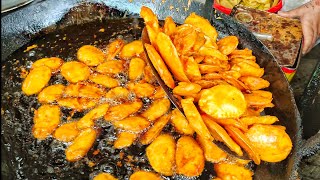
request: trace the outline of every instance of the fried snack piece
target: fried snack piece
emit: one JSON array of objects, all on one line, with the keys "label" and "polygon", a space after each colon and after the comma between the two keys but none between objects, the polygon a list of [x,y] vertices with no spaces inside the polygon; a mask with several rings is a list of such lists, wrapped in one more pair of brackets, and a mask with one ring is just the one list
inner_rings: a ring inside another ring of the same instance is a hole
[{"label": "fried snack piece", "polygon": [[199,50],[200,51],[198,51],[200,55],[205,56],[211,56],[217,58],[217,59],[226,61],[228,60],[228,56],[225,55],[220,52],[219,50],[215,49],[216,48],[202,46]]},{"label": "fried snack piece", "polygon": [[176,25],[171,16],[167,16],[169,17],[166,17],[163,28],[164,33],[171,37],[171,35],[175,33],[176,29]]},{"label": "fried snack piece", "polygon": [[166,97],[166,93],[165,92],[162,88],[163,87],[160,86],[156,87],[155,92],[153,96],[151,96],[151,99],[156,100],[157,99],[161,99]]},{"label": "fried snack piece", "polygon": [[196,94],[201,91],[201,86],[195,83],[179,82],[178,86],[173,89],[173,93],[177,95],[184,96],[191,96],[192,94]]},{"label": "fried snack piece", "polygon": [[150,122],[146,119],[140,116],[131,116],[124,119],[117,121],[113,122],[113,125],[117,128],[119,128],[125,131],[128,131],[132,133],[139,133],[141,132],[150,126]]},{"label": "fried snack piece", "polygon": [[129,78],[130,80],[134,80],[138,79],[143,75],[144,69],[146,65],[146,63],[140,58],[134,58],[130,60],[129,69]]},{"label": "fried snack piece", "polygon": [[236,120],[238,119],[230,119],[232,118],[224,119],[216,119],[212,118],[213,120],[219,124],[224,126],[229,125],[236,127],[240,129],[245,132],[249,129],[248,128],[247,126],[249,125],[242,123],[243,122]]},{"label": "fried snack piece", "polygon": [[89,66],[96,66],[102,63],[105,59],[105,55],[100,49],[95,47],[96,46],[89,45],[85,45],[81,47],[80,47],[77,52],[77,59],[82,62]]},{"label": "fried snack piece", "polygon": [[207,114],[217,119],[222,118],[237,118],[241,116],[246,110],[247,107],[245,98],[241,91],[238,89],[230,85],[218,85],[209,89],[203,90],[200,99],[198,103],[201,110],[205,112]]},{"label": "fried snack piece", "polygon": [[120,52],[120,58],[123,59],[129,59],[133,57],[138,56],[144,51],[142,41],[140,40],[136,40],[134,41],[133,41],[123,46],[123,47]]},{"label": "fried snack piece", "polygon": [[155,90],[154,86],[148,83],[138,83],[134,85],[132,90],[133,90],[137,97],[140,98],[146,97],[150,97],[154,94]]},{"label": "fried snack piece", "polygon": [[254,116],[242,117],[238,120],[244,124],[248,125],[259,124],[268,124],[270,125],[278,121],[279,121],[277,117],[275,116],[266,115],[264,116]]},{"label": "fried snack piece", "polygon": [[161,132],[164,127],[168,122],[170,119],[170,115],[167,114],[160,117],[160,118],[156,120],[152,127],[141,136],[140,139],[141,144],[146,145],[151,143]]},{"label": "fried snack piece", "polygon": [[259,154],[258,154],[256,149],[252,144],[248,138],[238,129],[237,128],[230,125],[226,125],[225,128],[230,136],[236,141],[238,145],[240,145],[248,154],[250,158],[251,159],[253,160],[255,164],[259,165],[260,163],[260,159]]},{"label": "fried snack piece", "polygon": [[223,80],[217,79],[219,80],[203,80],[205,79],[202,80],[194,81],[194,83],[198,84],[203,88],[201,89],[206,89],[211,88],[217,85],[221,84],[225,84],[229,85],[228,83]]},{"label": "fried snack piece", "polygon": [[233,51],[232,51],[230,55],[243,55],[252,56],[252,50],[251,50],[247,48],[243,49],[240,49],[242,50],[236,49]]},{"label": "fried snack piece", "polygon": [[237,143],[236,144],[232,138],[231,140],[231,138],[225,130],[225,129],[218,124],[207,115],[202,115],[202,118],[205,123],[207,126],[209,130],[216,138],[217,139],[225,143],[230,149],[236,153],[238,154],[236,155],[242,156],[243,154],[243,153],[240,147]]},{"label": "fried snack piece", "polygon": [[193,102],[193,98],[189,98],[185,99],[182,99],[181,102],[182,107],[189,124],[194,130],[197,134],[201,136],[205,139],[213,140],[213,139],[207,127],[203,121],[199,112]]},{"label": "fried snack piece", "polygon": [[41,66],[45,66],[49,67],[52,71],[53,72],[54,72],[58,71],[61,66],[64,62],[61,58],[55,57],[51,57],[49,58],[43,58],[36,61],[32,64],[32,68],[40,67]]},{"label": "fried snack piece", "polygon": [[120,132],[118,135],[117,139],[114,143],[114,148],[119,149],[120,149],[131,146],[137,137],[137,135],[133,133],[129,132]]},{"label": "fried snack piece", "polygon": [[197,176],[201,174],[204,168],[205,160],[205,158],[203,154],[203,150],[201,148],[193,138],[189,136],[183,136],[177,141],[176,158],[177,174],[181,174],[190,177]]},{"label": "fried snack piece", "polygon": [[146,27],[147,31],[151,44],[154,44],[155,41],[158,33],[160,32],[160,29],[157,17],[150,8],[143,6],[141,8],[140,15],[144,20]]},{"label": "fried snack piece", "polygon": [[109,60],[111,61],[107,61],[97,66],[96,71],[102,74],[110,74],[112,75],[117,74],[123,71],[124,71],[123,63],[125,63],[121,60]]},{"label": "fried snack piece", "polygon": [[231,67],[231,71],[232,70],[240,72],[241,76],[248,76],[261,77],[264,73],[264,69],[262,68],[258,68],[245,62],[240,62],[236,64],[235,64]]},{"label": "fried snack piece", "polygon": [[160,176],[154,173],[146,171],[137,171],[131,175],[129,179],[132,180],[163,180]]},{"label": "fried snack piece", "polygon": [[237,47],[239,42],[237,37],[235,36],[227,36],[221,39],[217,42],[218,48],[220,52],[226,55],[228,55],[234,51]]},{"label": "fried snack piece", "polygon": [[53,135],[54,138],[60,141],[67,142],[69,142],[76,138],[80,132],[77,127],[77,121],[72,121],[74,122],[71,122],[63,124],[56,129]]},{"label": "fried snack piece", "polygon": [[100,173],[96,176],[92,179],[94,180],[116,180],[118,179],[111,175],[112,174],[102,172],[103,173]]},{"label": "fried snack piece", "polygon": [[216,30],[210,23],[208,20],[194,13],[192,13],[185,19],[184,24],[189,24],[195,27],[200,29],[205,35],[209,37],[215,42],[217,38],[218,34]]},{"label": "fried snack piece", "polygon": [[61,97],[63,93],[65,88],[65,86],[61,84],[53,84],[55,85],[51,85],[43,89],[38,95],[38,101],[41,103],[51,103],[56,101],[61,98]]},{"label": "fried snack piece", "polygon": [[104,116],[109,108],[109,104],[102,104],[98,106],[91,110],[77,122],[77,128],[80,129],[92,128],[94,126],[94,122],[95,120]]},{"label": "fried snack piece", "polygon": [[106,50],[106,59],[107,61],[114,60],[114,59],[119,53],[125,44],[125,42],[121,39],[117,39],[113,41],[107,45]]},{"label": "fried snack piece", "polygon": [[197,141],[200,145],[202,148],[204,152],[205,160],[213,163],[217,163],[221,161],[222,161],[227,158],[227,153],[225,152],[221,149],[215,144],[211,141],[203,138],[201,136],[197,135]]},{"label": "fried snack piece", "polygon": [[194,130],[193,129],[186,118],[178,109],[174,109],[171,113],[171,123],[174,127],[176,131],[182,134],[188,135],[192,135],[194,134]]},{"label": "fried snack piece", "polygon": [[269,87],[270,83],[268,81],[261,78],[249,76],[244,76],[246,77],[240,77],[239,80],[243,82],[246,86],[248,86],[250,90],[257,90],[262,89],[268,87]]},{"label": "fried snack piece", "polygon": [[174,138],[169,134],[163,134],[159,136],[146,148],[146,154],[149,162],[153,169],[157,172],[166,176],[172,176],[174,172],[176,144]]},{"label": "fried snack piece", "polygon": [[60,116],[61,112],[60,111],[60,107],[56,105],[42,105],[34,112],[34,116],[33,120],[34,124],[32,130],[33,136],[38,139],[44,139],[54,132],[54,131],[58,126],[60,122]]},{"label": "fried snack piece", "polygon": [[[262,108],[267,107],[273,107],[274,105],[272,103],[273,98],[268,95],[262,91],[260,91],[264,93],[264,94],[257,92],[252,91],[252,93],[250,94],[244,94],[244,96],[248,106],[251,107],[258,107]],[[270,92],[271,96],[273,95]]]},{"label": "fried snack piece", "polygon": [[189,80],[186,75],[184,71],[184,67],[179,57],[176,49],[171,40],[169,36],[161,32],[159,34],[158,32],[157,38],[155,44],[161,56],[173,74],[176,79],[180,81],[187,82],[189,82]]},{"label": "fried snack piece", "polygon": [[198,63],[194,59],[193,57],[189,57],[185,60],[184,61],[184,69],[186,74],[189,80],[190,79],[192,81],[201,80],[201,74],[200,72]]},{"label": "fried snack piece", "polygon": [[90,81],[108,88],[113,88],[119,86],[119,82],[115,79],[110,77],[107,75],[100,74],[96,73],[89,75],[89,77]]},{"label": "fried snack piece", "polygon": [[47,84],[49,81],[51,77],[51,74],[52,72],[50,68],[46,66],[41,66],[33,68],[24,80],[22,86],[22,90],[27,96],[39,93]]},{"label": "fried snack piece", "polygon": [[220,65],[216,65],[204,64],[199,64],[199,70],[201,74],[213,73],[220,72],[224,70]]},{"label": "fried snack piece", "polygon": [[143,103],[140,101],[134,101],[136,102],[129,103],[125,103],[114,106],[109,108],[109,109],[105,115],[104,114],[104,119],[107,121],[115,121],[123,119],[127,117],[132,114],[136,113],[142,107]]},{"label": "fried snack piece", "polygon": [[175,84],[172,76],[166,65],[161,57],[155,49],[154,47],[148,44],[145,44],[145,47],[149,57],[153,65],[166,85],[172,89],[175,87]]},{"label": "fried snack piece", "polygon": [[95,130],[91,128],[88,128],[80,132],[80,134],[75,138],[70,146],[65,150],[66,158],[69,162],[73,162],[77,161],[81,159],[85,156],[92,146],[96,138],[97,134]]},{"label": "fried snack piece", "polygon": [[[206,41],[205,34],[202,32],[197,31],[197,37],[193,47],[193,51],[197,52],[200,48],[201,47],[206,43]],[[197,62],[199,63],[198,60]]]},{"label": "fried snack piece", "polygon": [[245,117],[256,116],[260,116],[260,113],[265,109],[263,108],[254,108],[248,107],[246,111],[245,112],[241,117]]},{"label": "fried snack piece", "polygon": [[110,90],[106,93],[105,97],[109,99],[128,99],[130,93],[126,88],[122,87],[116,87]]},{"label": "fried snack piece", "polygon": [[223,163],[217,163],[219,164],[214,164],[214,169],[217,174],[217,176],[223,180],[237,179],[238,180],[252,180],[253,172],[252,172],[244,167],[235,164]]},{"label": "fried snack piece", "polygon": [[258,124],[254,124],[245,134],[248,138],[257,151],[260,156],[261,160],[268,162],[279,162],[285,159],[289,154],[292,148],[292,142],[289,136],[285,131],[285,127],[283,126],[267,125]]},{"label": "fried snack piece", "polygon": [[150,121],[153,121],[160,117],[166,113],[167,113],[170,108],[170,102],[167,98],[163,98],[161,99],[155,100],[146,111],[144,111],[141,115],[146,118]]},{"label": "fried snack piece", "polygon": [[187,24],[183,24],[177,28],[176,32],[174,35],[173,44],[175,45],[176,49],[179,53],[179,55],[189,55],[197,39],[197,32],[193,26]]},{"label": "fried snack piece", "polygon": [[76,83],[80,81],[83,81],[88,79],[90,74],[90,68],[86,65],[83,63],[76,61],[71,61],[64,63],[61,67],[61,75],[68,81],[72,83]]},{"label": "fried snack piece", "polygon": [[246,63],[256,68],[260,68],[260,67],[255,61],[250,59],[250,60],[242,58],[232,58],[234,59],[230,59],[230,64],[232,65],[237,64],[241,62]]},{"label": "fried snack piece", "polygon": [[70,84],[67,86],[66,86],[64,95],[68,97],[76,97],[89,98],[93,98],[98,99],[105,94],[104,90],[98,87],[97,86],[96,84],[86,83],[80,83],[82,82],[75,84]]},{"label": "fried snack piece", "polygon": [[144,81],[148,82],[150,84],[154,84],[154,83],[158,81],[156,80],[154,75],[153,74],[151,67],[148,65],[147,65],[144,70]]},{"label": "fried snack piece", "polygon": [[82,111],[86,109],[89,109],[95,106],[98,102],[98,100],[96,99],[78,98],[62,98],[57,101],[58,105],[68,108],[74,109],[74,110],[78,111]]}]

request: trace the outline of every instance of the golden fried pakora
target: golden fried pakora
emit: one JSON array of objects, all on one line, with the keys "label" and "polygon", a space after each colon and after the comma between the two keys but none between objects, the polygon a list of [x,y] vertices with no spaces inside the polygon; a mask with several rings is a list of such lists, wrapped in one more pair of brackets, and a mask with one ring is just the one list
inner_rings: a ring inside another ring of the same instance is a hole
[{"label": "golden fried pakora", "polygon": [[89,66],[96,66],[104,62],[106,56],[105,55],[100,49],[94,46],[90,45],[85,45],[81,47],[80,47],[77,52],[77,58],[79,61],[84,63]]},{"label": "golden fried pakora", "polygon": [[87,65],[81,62],[75,61],[71,61],[64,63],[61,67],[61,75],[68,81],[74,83],[76,83],[80,81],[84,81],[88,79],[90,75],[91,70],[90,69]]},{"label": "golden fried pakora", "polygon": [[22,90],[27,96],[39,93],[48,83],[51,77],[51,74],[52,72],[50,68],[46,66],[41,66],[33,68],[24,80],[22,84]]},{"label": "golden fried pakora", "polygon": [[54,84],[56,85],[51,85],[43,89],[38,95],[38,101],[41,103],[51,103],[56,101],[61,98],[64,92],[65,86],[61,84]]}]

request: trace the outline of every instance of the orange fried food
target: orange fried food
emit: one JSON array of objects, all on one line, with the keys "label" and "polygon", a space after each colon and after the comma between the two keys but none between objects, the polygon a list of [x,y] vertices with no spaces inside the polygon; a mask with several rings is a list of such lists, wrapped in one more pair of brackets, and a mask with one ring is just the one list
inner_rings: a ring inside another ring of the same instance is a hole
[{"label": "orange fried food", "polygon": [[246,86],[248,86],[250,90],[257,90],[262,89],[268,87],[269,87],[270,83],[268,81],[261,78],[249,76],[245,76],[247,77],[240,77],[239,80],[243,82]]},{"label": "orange fried food", "polygon": [[264,116],[252,116],[242,117],[238,120],[244,124],[248,125],[259,124],[268,124],[270,125],[278,121],[279,121],[277,117],[275,116],[266,115]]},{"label": "orange fried food", "polygon": [[189,57],[185,60],[184,61],[184,66],[185,72],[187,76],[191,81],[200,80],[201,78],[201,74],[199,68],[199,66],[195,59],[193,57]]},{"label": "orange fried food", "polygon": [[140,58],[134,58],[130,60],[129,69],[129,79],[131,80],[135,80],[141,78],[142,74],[143,76],[144,69],[146,65],[146,63]]},{"label": "orange fried food", "polygon": [[197,109],[193,102],[193,98],[189,98],[185,99],[182,99],[181,102],[182,107],[187,119],[189,123],[189,124],[199,136],[201,136],[206,139],[213,140],[212,136],[211,136],[209,131],[207,127],[203,121],[200,114]]},{"label": "orange fried food", "polygon": [[117,139],[114,143],[114,147],[117,149],[120,149],[131,146],[137,137],[137,135],[133,133],[129,132],[120,132],[118,135]]},{"label": "orange fried food", "polygon": [[105,93],[103,89],[98,87],[96,84],[86,83],[79,83],[75,84],[70,84],[67,86],[66,86],[64,95],[68,97],[75,97],[90,98],[94,98],[98,99],[99,98]]},{"label": "orange fried food", "polygon": [[194,130],[193,129],[186,118],[178,109],[173,109],[175,110],[171,111],[171,123],[174,127],[176,131],[182,134],[188,135],[192,135],[194,134]]},{"label": "orange fried food", "polygon": [[207,126],[210,131],[210,132],[215,138],[216,139],[220,141],[222,140],[233,152],[237,153],[237,155],[242,156],[243,154],[243,153],[239,145],[236,143],[234,141],[228,134],[225,129],[218,124],[207,115],[202,115],[203,120]]},{"label": "orange fried food", "polygon": [[90,80],[95,83],[103,86],[109,88],[113,88],[119,86],[119,82],[115,79],[110,77],[107,75],[95,73],[93,75],[92,73],[89,77]]},{"label": "orange fried food", "polygon": [[56,129],[53,135],[54,138],[60,141],[67,142],[69,142],[76,138],[80,132],[77,127],[77,121],[72,121],[74,122],[71,122],[63,124]]},{"label": "orange fried food", "polygon": [[107,92],[105,96],[106,98],[115,100],[118,99],[128,99],[130,93],[126,88],[122,87],[116,87],[112,89]]},{"label": "orange fried food", "polygon": [[[272,103],[273,97],[272,99],[272,95],[270,92],[271,96],[271,97],[266,93],[263,92],[265,91],[260,91],[264,93],[263,94],[259,92],[255,93],[253,90],[251,94],[244,94],[244,96],[248,106],[253,107],[263,107],[261,108],[268,107],[273,107],[274,105]],[[265,92],[267,92],[266,90]]]},{"label": "orange fried food", "polygon": [[129,103],[125,103],[114,106],[109,108],[109,109],[105,115],[104,114],[104,119],[107,121],[115,121],[123,119],[127,117],[132,114],[136,113],[142,106],[142,102],[140,101],[134,101],[136,102]]},{"label": "orange fried food", "polygon": [[70,82],[75,83],[81,81],[87,80],[89,78],[90,72],[91,71],[89,67],[83,63],[76,61],[71,61],[64,63],[61,67],[61,74],[64,78]]},{"label": "orange fried food", "polygon": [[176,25],[171,16],[167,16],[169,17],[166,17],[163,28],[164,33],[168,35],[169,36],[170,36],[175,33],[176,27]]},{"label": "orange fried food", "polygon": [[157,81],[154,75],[153,74],[151,67],[148,65],[144,68],[144,79],[142,79],[151,84],[152,84],[156,82],[157,82]]},{"label": "orange fried food", "polygon": [[58,84],[54,84],[56,85],[52,85],[45,88],[38,94],[38,101],[41,103],[51,103],[56,101],[61,98],[62,95],[64,91],[65,87],[64,85]]},{"label": "orange fried food", "polygon": [[99,102],[95,99],[81,98],[62,98],[57,101],[58,105],[68,108],[74,109],[74,110],[78,111],[82,111],[86,109],[88,109],[93,107]]},{"label": "orange fried food", "polygon": [[143,47],[142,42],[141,40],[137,40],[133,41],[123,46],[122,50],[120,52],[120,58],[123,59],[128,59],[133,57],[138,56],[144,51]]},{"label": "orange fried food", "polygon": [[184,67],[179,57],[176,49],[171,40],[169,36],[161,32],[159,34],[158,32],[157,38],[155,44],[161,56],[177,80],[185,82],[189,82],[189,80],[186,75],[184,71]]},{"label": "orange fried food", "polygon": [[154,94],[155,90],[154,86],[148,83],[138,83],[134,85],[132,90],[133,90],[135,94],[138,98],[149,97],[150,97]]},{"label": "orange fried food", "polygon": [[194,94],[196,94],[201,91],[201,86],[195,83],[180,82],[173,90],[173,93],[177,95],[184,96],[190,96]]},{"label": "orange fried food", "polygon": [[77,59],[82,62],[89,66],[96,66],[102,63],[105,59],[105,55],[100,49],[95,47],[96,46],[89,45],[85,45],[81,47],[80,47],[77,52]]},{"label": "orange fried food", "polygon": [[229,180],[233,179],[238,180],[252,180],[253,172],[252,172],[244,167],[235,164],[223,163],[217,163],[219,164],[214,164],[214,169],[217,174],[217,176],[223,180]]},{"label": "orange fried food", "polygon": [[212,118],[213,120],[219,124],[224,126],[229,125],[231,125],[240,129],[243,131],[247,131],[248,129],[248,127],[246,126],[249,126],[241,121],[236,120],[238,119],[230,119],[232,118],[224,119],[216,119]]},{"label": "orange fried food", "polygon": [[220,52],[226,55],[228,55],[232,52],[237,48],[239,42],[237,37],[235,36],[227,36],[221,39],[217,42],[218,48]]},{"label": "orange fried food", "polygon": [[201,148],[193,138],[189,136],[183,136],[177,141],[176,158],[176,162],[177,174],[181,174],[190,177],[197,176],[201,174],[204,168],[205,161],[205,157],[204,156],[203,151]]},{"label": "orange fried food", "polygon": [[98,175],[93,178],[93,180],[117,180],[117,178],[113,177],[111,174],[107,173],[102,172],[104,173],[99,173]]},{"label": "orange fried food", "polygon": [[197,135],[197,141],[200,145],[202,148],[204,152],[205,159],[210,162],[215,163],[222,161],[227,158],[227,153],[225,152],[221,149],[215,144],[211,141],[203,138],[201,136]]},{"label": "orange fried food", "polygon": [[183,24],[177,28],[176,32],[174,35],[173,43],[175,46],[180,55],[185,55],[190,54],[190,52],[192,49],[197,39],[197,32],[193,26],[187,24]]},{"label": "orange fried food", "polygon": [[113,125],[117,128],[119,128],[125,131],[128,131],[134,133],[139,133],[141,132],[150,126],[150,122],[146,119],[140,116],[131,116],[124,119],[117,121],[113,122]]},{"label": "orange fried food", "polygon": [[118,55],[122,48],[125,44],[125,42],[121,39],[117,39],[111,42],[111,43],[107,45],[106,49],[107,53],[106,51],[107,56],[106,54],[106,59],[107,61],[112,60],[114,59],[116,55]]},{"label": "orange fried food", "polygon": [[154,173],[146,171],[137,171],[131,175],[129,179],[132,180],[163,180],[160,176]]},{"label": "orange fried food", "polygon": [[156,120],[152,127],[145,132],[140,138],[140,140],[141,144],[146,145],[151,143],[161,132],[164,127],[168,122],[170,119],[170,115],[167,114],[160,117],[160,118]]},{"label": "orange fried food", "polygon": [[230,55],[244,55],[251,56],[252,54],[252,50],[251,50],[247,48],[243,49],[240,49],[242,50],[236,49],[233,51],[232,51]]},{"label": "orange fried food", "polygon": [[234,64],[231,68],[231,70],[238,71],[241,75],[242,76],[248,76],[261,77],[264,73],[264,69],[262,68],[258,68],[245,62],[240,62],[236,64]]},{"label": "orange fried food", "polygon": [[33,136],[38,139],[44,139],[54,132],[54,131],[58,126],[60,122],[60,116],[61,112],[60,111],[60,107],[56,105],[42,105],[35,111],[33,120],[34,124],[32,130]]},{"label": "orange fried food", "polygon": [[154,95],[151,97],[153,100],[164,98],[166,97],[166,93],[165,92],[162,88],[163,87],[159,86],[157,87],[156,87]]},{"label": "orange fried food", "polygon": [[[193,47],[193,49],[196,53],[200,48],[201,47],[206,43],[206,41],[205,34],[202,32],[197,31],[197,37]],[[200,62],[198,61],[196,62],[200,63],[201,61]]]},{"label": "orange fried food", "polygon": [[155,100],[146,111],[144,111],[141,115],[151,121],[153,121],[160,117],[166,113],[167,113],[170,108],[170,102],[167,98],[163,98],[161,99]]},{"label": "orange fried food", "polygon": [[155,49],[154,47],[148,44],[145,44],[145,47],[149,57],[153,65],[159,74],[161,78],[167,86],[173,89],[175,86],[175,84],[172,76],[166,65],[161,57]]},{"label": "orange fried food", "polygon": [[205,35],[209,37],[215,42],[217,38],[218,34],[215,28],[215,27],[212,26],[208,20],[194,13],[192,13],[185,19],[184,24],[189,24],[195,27],[200,29]]},{"label": "orange fried food", "polygon": [[292,148],[292,142],[289,136],[285,131],[285,127],[281,126],[270,125],[254,124],[245,134],[248,138],[257,151],[260,156],[261,160],[268,162],[279,162],[285,159],[289,154]]},{"label": "orange fried food", "polygon": [[219,65],[202,64],[199,64],[199,70],[201,74],[213,73],[223,71],[224,69]]},{"label": "orange fried food", "polygon": [[160,29],[157,16],[156,16],[150,8],[143,6],[141,8],[140,15],[144,20],[147,30],[149,38],[151,43],[154,44],[155,41],[158,33],[160,32]]},{"label": "orange fried food", "polygon": [[77,122],[77,128],[80,129],[84,129],[95,126],[94,125],[94,121],[99,118],[103,117],[106,113],[109,107],[109,104],[102,104],[98,106],[91,110]]},{"label": "orange fried food", "polygon": [[66,158],[68,161],[73,162],[74,162],[81,159],[85,156],[92,146],[96,138],[97,134],[95,130],[91,128],[88,128],[80,132],[80,134],[75,138],[70,146],[65,150]]},{"label": "orange fried food", "polygon": [[209,89],[203,90],[199,101],[199,105],[200,109],[206,113],[214,118],[218,119],[219,118],[237,118],[241,116],[246,110],[247,107],[246,102],[244,96],[241,91],[233,86],[229,85],[218,85]]},{"label": "orange fried food", "polygon": [[228,56],[227,56],[223,54],[217,49],[210,47],[206,47],[204,46],[199,49],[199,54],[203,56],[211,56],[220,60],[224,60],[226,61],[228,60]]},{"label": "orange fried food", "polygon": [[107,61],[97,66],[96,71],[102,74],[110,74],[112,75],[117,74],[123,71],[124,71],[124,67],[123,66],[124,62],[120,60],[109,60],[111,61]]},{"label": "orange fried food", "polygon": [[167,134],[163,134],[159,136],[146,148],[146,154],[149,162],[153,169],[157,172],[166,176],[172,176],[174,172],[176,144],[174,139],[171,135]]},{"label": "orange fried food", "polygon": [[49,81],[51,77],[51,74],[52,72],[50,68],[46,66],[38,66],[40,67],[33,68],[24,80],[22,86],[22,90],[27,96],[39,93],[47,84]]},{"label": "orange fried food", "polygon": [[52,72],[56,72],[60,68],[64,61],[60,58],[56,57],[52,57],[48,58],[43,58],[36,61],[32,64],[32,68],[35,68],[41,66],[45,66],[49,67],[52,71]]},{"label": "orange fried food", "polygon": [[250,158],[251,159],[253,160],[255,164],[259,165],[260,163],[260,158],[258,153],[256,149],[252,144],[248,138],[237,128],[230,125],[226,125],[225,128],[229,134],[237,143],[239,145],[247,152]]}]

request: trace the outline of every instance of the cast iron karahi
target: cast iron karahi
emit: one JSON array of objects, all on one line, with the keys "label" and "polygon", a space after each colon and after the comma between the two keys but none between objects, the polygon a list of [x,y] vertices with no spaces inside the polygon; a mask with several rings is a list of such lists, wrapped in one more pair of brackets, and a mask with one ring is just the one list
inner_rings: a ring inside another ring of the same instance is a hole
[{"label": "cast iron karahi", "polygon": [[[100,121],[102,128],[98,129],[100,134],[96,143],[86,158],[75,163],[70,163],[65,160],[64,153],[66,145],[49,138],[43,141],[38,141],[33,138],[31,133],[33,110],[40,106],[35,96],[27,97],[21,93],[21,82],[20,73],[21,67],[30,67],[30,62],[44,57],[57,56],[67,60],[75,59],[76,49],[85,44],[93,44],[99,47],[104,47],[112,39],[121,36],[128,40],[139,39],[143,24],[141,19],[133,18],[122,18],[128,15],[136,16],[143,2],[139,1],[131,3],[122,1],[121,9],[118,1],[107,1],[102,4],[88,3],[79,5],[76,1],[57,1],[49,0],[40,2],[2,18],[2,47],[3,51],[1,60],[2,68],[1,92],[2,102],[1,114],[2,118],[1,144],[2,156],[2,176],[6,179],[87,179],[99,172],[103,171],[112,173],[120,179],[127,179],[136,168],[151,169],[146,160],[143,147],[136,145],[124,151],[125,157],[119,162],[123,165],[118,167],[120,151],[112,148],[112,142],[115,138],[115,132],[112,126]],[[211,23],[216,27],[220,37],[228,35],[236,35],[240,40],[239,47],[252,49],[259,65],[265,68],[264,78],[271,83],[269,90],[273,93],[275,108],[265,110],[267,114],[277,115],[293,142],[294,148],[287,159],[279,163],[263,163],[255,168],[254,179],[295,179],[297,175],[296,171],[299,160],[298,150],[301,140],[300,119],[291,90],[278,64],[267,50],[250,32],[227,16],[217,13],[218,17],[209,14],[212,3],[204,4],[192,1],[186,12],[182,10],[183,5],[188,5],[188,1],[181,1],[180,11],[170,8],[174,1],[165,1],[162,9],[160,4],[154,4],[148,1],[146,5],[152,8],[158,14],[160,19],[172,14],[176,22],[182,23],[187,14],[194,11],[205,17],[212,17]],[[208,179],[214,174],[212,165],[208,163],[205,170],[199,179]],[[37,44],[39,48],[23,53],[27,46]],[[66,83],[60,76],[50,81],[58,83]],[[100,149],[99,155],[93,156],[93,149]],[[87,165],[90,160],[96,164],[93,168]],[[75,118],[80,117],[84,114],[79,113],[72,116]],[[171,179],[186,179],[180,176],[176,176]],[[100,28],[105,28],[105,32],[99,32]],[[128,164],[131,155],[134,159]],[[170,131],[170,125],[165,130]],[[67,109],[62,110],[67,113]],[[66,117],[62,117],[64,122]]]}]

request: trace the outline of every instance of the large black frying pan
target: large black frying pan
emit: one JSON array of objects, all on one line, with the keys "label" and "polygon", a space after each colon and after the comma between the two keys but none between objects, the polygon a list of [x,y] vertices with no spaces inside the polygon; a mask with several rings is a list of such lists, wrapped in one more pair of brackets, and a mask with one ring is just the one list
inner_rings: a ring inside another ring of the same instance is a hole
[{"label": "large black frying pan", "polygon": [[[258,63],[265,68],[265,77],[271,84],[269,89],[273,94],[275,107],[266,110],[266,114],[271,114],[276,116],[281,120],[280,124],[286,126],[287,132],[292,140],[294,148],[286,160],[279,163],[262,163],[261,165],[252,167],[255,171],[254,179],[296,179],[299,160],[298,150],[300,146],[301,136],[300,117],[290,88],[286,79],[274,58],[267,50],[250,32],[227,16],[219,13],[212,13],[212,2],[202,3],[200,1],[177,0],[155,1],[125,1],[109,0],[81,4],[74,0],[48,0],[44,1],[37,1],[29,6],[6,16],[1,19],[2,26],[1,30],[2,48],[1,98],[2,102],[1,111],[1,176],[6,179],[85,179],[92,178],[96,173],[104,171],[112,173],[120,179],[128,179],[129,175],[137,168],[152,170],[146,159],[143,147],[136,145],[124,151],[125,158],[119,159],[120,151],[112,149],[112,143],[107,144],[115,139],[112,126],[101,121],[100,135],[87,157],[75,163],[70,163],[65,160],[64,150],[66,145],[58,142],[51,138],[41,141],[34,139],[31,133],[33,110],[39,107],[35,96],[27,97],[21,93],[21,82],[20,73],[21,67],[29,68],[31,62],[44,57],[57,56],[67,60],[74,59],[77,49],[84,44],[93,44],[99,47],[104,47],[111,40],[120,36],[124,37],[128,40],[139,39],[143,25],[142,20],[136,18],[142,4],[151,7],[158,15],[161,20],[170,15],[180,24],[190,12],[194,12],[207,18],[211,18],[211,23],[216,27],[220,37],[228,35],[234,35],[240,38],[239,48],[247,48],[252,49]],[[214,176],[212,164],[207,164],[204,172],[198,179],[207,180]],[[37,43],[38,48],[25,52],[26,47]],[[62,78],[56,77],[51,82],[65,83]],[[91,155],[94,149],[99,149],[100,153],[95,156]],[[127,162],[129,154],[133,156],[132,164]],[[89,161],[97,163],[92,167],[87,166]],[[170,179],[186,179],[179,175]],[[83,114],[74,114],[75,119]],[[105,32],[99,32],[100,28],[104,28]],[[120,160],[122,167],[117,166]]]}]

